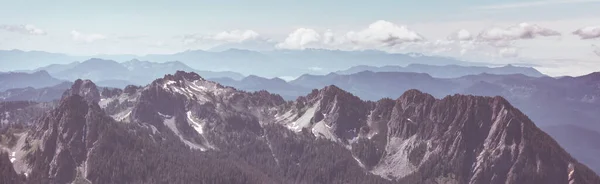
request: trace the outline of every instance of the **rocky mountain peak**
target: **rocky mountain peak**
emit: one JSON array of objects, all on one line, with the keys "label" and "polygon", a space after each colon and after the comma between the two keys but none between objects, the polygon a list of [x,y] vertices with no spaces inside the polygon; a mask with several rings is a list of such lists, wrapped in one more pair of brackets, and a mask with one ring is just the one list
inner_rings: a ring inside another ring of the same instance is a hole
[{"label": "rocky mountain peak", "polygon": [[421,91],[415,89],[411,89],[403,93],[397,100],[405,104],[410,103],[424,103],[422,102],[430,103],[434,101],[435,101],[435,97],[429,94],[421,92]]},{"label": "rocky mountain peak", "polygon": [[99,102],[101,98],[100,93],[96,85],[90,80],[83,80],[79,79],[74,82],[74,83],[69,90],[68,90],[63,94],[63,98],[68,97],[73,95],[77,95],[81,96],[87,101],[90,103],[97,103]]},{"label": "rocky mountain peak", "polygon": [[53,183],[67,183],[73,181],[84,166],[87,159],[89,150],[100,137],[100,131],[102,124],[112,121],[111,117],[106,116],[97,103],[90,103],[89,99],[78,94],[71,94],[63,98],[57,108],[45,114],[36,124],[34,132],[27,138],[29,143],[26,147],[31,149],[29,157],[32,168],[30,178],[34,181],[46,181],[50,178]]},{"label": "rocky mountain peak", "polygon": [[[409,183],[420,180],[412,177],[421,177],[432,174],[432,170],[453,173],[454,177],[446,182],[453,183],[568,183],[573,180],[579,180],[574,183],[594,183],[600,181],[598,177],[592,174],[590,178],[569,179],[572,168],[582,173],[593,172],[588,168],[579,163],[558,145],[552,138],[535,126],[528,117],[515,108],[505,99],[501,97],[486,97],[467,95],[453,95],[440,99],[436,99],[429,95],[416,90],[409,90],[397,99],[387,123],[387,147],[382,149],[388,150],[382,157],[379,165],[375,166],[374,172],[383,175],[387,173]],[[377,114],[371,114],[371,120],[377,122],[372,115],[385,116],[384,110],[376,110]],[[406,158],[406,166],[399,166],[392,164]],[[536,178],[519,174],[525,172],[542,177]],[[384,106],[386,101],[379,101],[376,106]],[[440,167],[439,162],[450,167],[444,168]],[[389,170],[402,170],[402,172],[389,172]]]},{"label": "rocky mountain peak", "polygon": [[180,81],[184,80],[193,81],[200,80],[204,80],[201,76],[194,72],[177,71],[174,75],[170,74],[165,75],[163,79],[165,80]]}]

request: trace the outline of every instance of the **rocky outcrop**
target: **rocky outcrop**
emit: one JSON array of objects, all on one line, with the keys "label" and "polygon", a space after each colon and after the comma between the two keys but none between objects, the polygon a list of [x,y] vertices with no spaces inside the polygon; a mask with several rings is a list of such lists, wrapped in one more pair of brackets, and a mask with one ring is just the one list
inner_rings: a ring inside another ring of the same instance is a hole
[{"label": "rocky outcrop", "polygon": [[34,133],[30,139],[32,143],[37,142],[36,146],[30,160],[33,166],[31,176],[36,180],[57,183],[65,183],[73,181],[77,175],[77,168],[83,165],[87,158],[89,149],[93,147],[94,143],[98,140],[99,132],[98,128],[101,123],[113,121],[110,117],[105,116],[101,108],[96,103],[90,103],[82,97],[78,95],[72,95],[62,99],[58,107],[44,116],[38,123]]},{"label": "rocky outcrop", "polygon": [[68,97],[74,95],[78,95],[84,98],[86,101],[94,103],[98,103],[99,102],[101,98],[100,93],[96,86],[92,81],[88,80],[83,80],[79,79],[74,82],[74,83],[70,89],[66,91],[63,95],[63,97]]}]

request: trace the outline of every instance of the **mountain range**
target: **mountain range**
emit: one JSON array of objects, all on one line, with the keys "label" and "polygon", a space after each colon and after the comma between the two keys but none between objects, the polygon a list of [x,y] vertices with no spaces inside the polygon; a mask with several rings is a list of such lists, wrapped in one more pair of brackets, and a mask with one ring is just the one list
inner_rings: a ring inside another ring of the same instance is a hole
[{"label": "mountain range", "polygon": [[[580,141],[574,141],[562,135],[561,131],[575,132],[580,129],[587,129],[593,132],[600,132],[600,102],[600,86],[600,73],[592,73],[584,76],[555,78],[545,77],[531,77],[520,74],[506,75],[480,74],[448,79],[442,78],[434,78],[427,74],[417,73],[389,72],[373,72],[367,71],[349,75],[330,74],[326,75],[305,75],[286,84],[280,82],[275,85],[265,81],[269,79],[251,79],[256,82],[223,82],[224,84],[248,91],[257,91],[261,90],[276,91],[288,100],[296,99],[298,93],[308,93],[311,89],[320,88],[330,85],[335,85],[364,99],[371,100],[377,100],[383,98],[394,98],[411,89],[417,89],[429,93],[438,98],[456,94],[466,94],[486,96],[502,96],[526,114],[543,129],[558,126],[575,127],[575,130],[559,129],[549,132],[552,136],[557,135],[556,139],[563,144],[570,145],[577,145]],[[567,150],[582,160],[586,160],[588,164],[598,172],[600,172],[600,160],[596,158],[600,151],[593,146],[585,145],[572,150],[572,146],[566,146]],[[594,140],[594,136],[582,136],[588,134],[582,134],[581,139]],[[249,87],[242,84],[253,84]],[[294,88],[298,91],[288,91]]]},{"label": "mountain range", "polygon": [[64,82],[51,76],[48,72],[44,71],[38,71],[30,74],[28,73],[13,72],[7,73],[0,73],[0,92],[9,89],[29,87],[37,88],[41,88],[55,85]]},{"label": "mountain range", "polygon": [[158,63],[146,61],[134,60],[121,63],[111,60],[93,58],[82,62],[75,62],[67,64],[53,64],[29,71],[19,71],[23,73],[32,72],[41,72],[45,71],[52,76],[59,79],[71,81],[78,79],[88,79],[96,81],[103,86],[124,88],[125,86],[133,84],[138,85],[144,85],[166,73],[172,73],[179,70],[192,71],[199,73],[210,78],[220,78],[225,77],[235,79],[242,79],[244,76],[238,73],[232,72],[216,72],[195,70],[184,64],[176,61],[170,62]]},{"label": "mountain range", "polygon": [[358,73],[365,71],[380,72],[398,72],[421,73],[426,73],[437,78],[456,78],[469,75],[476,75],[484,73],[491,74],[502,75],[521,74],[533,77],[541,77],[546,76],[532,67],[521,67],[510,65],[511,64],[501,67],[468,66],[454,65],[449,65],[441,66],[418,64],[411,64],[405,67],[399,66],[386,66],[378,67],[363,65],[355,66],[345,70],[334,72],[343,75]]},{"label": "mountain range", "polygon": [[[180,71],[155,80],[145,87],[131,86],[125,89],[105,89],[100,91],[91,80],[77,80],[50,111],[36,114],[42,116],[23,133],[2,132],[13,136],[14,146],[3,148],[11,154],[14,171],[7,169],[0,170],[13,181],[24,180],[30,183],[354,183],[600,183],[600,177],[589,168],[572,157],[553,139],[536,126],[527,116],[502,97],[486,97],[467,95],[454,95],[438,98],[417,90],[407,90],[394,99],[385,98],[375,101],[366,101],[333,85],[313,90],[309,94],[287,102],[280,96],[265,91],[247,92],[206,80],[197,74]],[[0,163],[6,164],[7,158],[0,158]]]},{"label": "mountain range", "polygon": [[[599,76],[595,73],[578,77],[563,77],[559,78],[527,76],[523,74],[507,74],[499,75],[486,73],[455,78],[437,78],[430,75],[444,75],[438,71],[452,70],[458,68],[481,72],[493,70],[500,72],[521,72],[536,76],[537,70],[530,68],[510,66],[497,68],[481,67],[439,66],[412,65],[405,68],[435,68],[435,70],[425,70],[431,73],[384,72],[375,72],[367,71],[346,75],[331,73],[327,75],[312,75],[306,74],[292,81],[288,82],[278,78],[269,79],[253,75],[237,80],[226,77],[212,78],[208,79],[224,85],[251,92],[264,90],[280,95],[286,100],[293,100],[308,93],[313,89],[319,89],[329,85],[335,85],[356,95],[363,99],[375,101],[382,98],[395,98],[404,91],[412,89],[417,89],[431,94],[437,98],[442,98],[448,95],[459,94],[467,94],[487,96],[503,96],[533,119],[543,130],[547,127],[558,125],[570,125],[580,128],[586,128],[596,132],[600,132],[600,117],[597,113],[599,92],[597,85]],[[139,83],[150,80],[159,73],[174,70],[178,68],[191,69],[180,62],[157,63],[135,60],[123,63],[107,60],[93,59],[85,62],[68,65],[74,68],[63,67],[64,65],[53,65],[41,68],[56,72],[56,75],[66,78],[84,78],[99,79],[98,86],[123,88],[134,83],[120,78],[137,79]],[[0,101],[32,101],[47,102],[60,99],[63,91],[69,88],[70,83],[63,83],[55,86],[45,87],[26,87],[11,89],[0,93]],[[0,74],[6,78],[0,80],[9,81],[19,85],[26,84],[52,84],[46,81],[61,81],[51,77],[45,71],[39,71],[28,75],[20,73]],[[586,161],[595,171],[600,171],[600,160],[592,159],[594,154],[600,154],[595,148],[587,146],[591,149],[580,148],[573,150],[567,149],[578,158]],[[575,142],[558,137],[559,142],[575,144]],[[552,136],[556,131],[550,132]]]},{"label": "mountain range", "polygon": [[[154,54],[142,56],[126,55],[73,56],[63,54],[34,51],[22,51],[18,50],[0,51],[0,68],[4,71],[31,70],[53,64],[53,69],[43,69],[52,74],[56,72],[54,68],[59,70],[70,67],[63,65],[77,65],[73,62],[81,62],[95,58],[100,58],[122,62],[134,60],[147,61],[157,63],[161,63],[173,61],[178,61],[194,69],[201,71],[229,71],[249,75],[254,75],[266,77],[297,77],[303,74],[324,74],[347,69],[354,66],[363,65],[368,61],[368,65],[377,67],[389,65],[406,66],[410,64],[445,65],[453,64],[458,65],[485,66],[489,63],[468,62],[450,58],[409,54],[397,54],[371,50],[357,51],[324,50],[318,49],[257,51],[234,49],[229,49],[216,52],[197,50],[191,50],[170,54]],[[185,68],[177,68],[182,70]]]},{"label": "mountain range", "polygon": [[0,92],[0,101],[25,101],[44,102],[48,102],[58,100],[62,95],[65,90],[69,89],[73,82],[64,82],[57,85],[48,87],[38,88],[29,87],[21,88],[15,88]]}]

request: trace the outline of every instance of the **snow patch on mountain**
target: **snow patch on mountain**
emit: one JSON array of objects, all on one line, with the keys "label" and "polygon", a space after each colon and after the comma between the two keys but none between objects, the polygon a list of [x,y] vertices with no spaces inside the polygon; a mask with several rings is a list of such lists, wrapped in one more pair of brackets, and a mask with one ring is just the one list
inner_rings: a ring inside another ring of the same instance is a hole
[{"label": "snow patch on mountain", "polygon": [[[204,147],[191,142],[185,139],[181,133],[179,131],[176,126],[174,117],[169,117],[170,118],[165,118],[164,123],[164,124],[180,138],[180,140],[191,148],[194,149],[198,149],[202,151],[206,151],[208,149]],[[159,113],[160,115],[164,117],[168,117],[164,115]]]},{"label": "snow patch on mountain", "polygon": [[303,128],[309,128],[311,125],[311,120],[313,117],[318,107],[315,105],[306,110],[302,116],[297,119],[293,122],[287,125],[288,128],[293,131],[298,132],[302,131]]},{"label": "snow patch on mountain", "polygon": [[131,108],[129,108],[125,110],[113,115],[110,116],[117,121],[124,122],[128,122],[128,120],[131,114],[133,109]]},{"label": "snow patch on mountain", "polygon": [[186,113],[188,120],[193,124],[191,124],[192,126],[196,131],[197,132],[201,135],[204,134],[203,129],[203,127],[204,123],[200,123],[195,121],[194,119],[191,111],[187,111],[187,113]]},{"label": "snow patch on mountain", "polygon": [[110,98],[103,98],[98,102],[100,103],[98,103],[100,107],[104,109],[105,108],[107,107],[110,102],[114,101],[114,99]]},{"label": "snow patch on mountain", "polygon": [[163,88],[183,95],[190,99],[195,99],[199,102],[209,102],[214,100],[211,97],[231,97],[227,95],[224,95],[228,93],[231,94],[235,91],[233,89],[221,86],[217,83],[210,81],[202,80],[198,80],[190,81],[186,79],[180,81],[183,85],[179,86],[174,84],[178,83],[174,81],[165,81],[163,84]]},{"label": "snow patch on mountain", "polygon": [[338,140],[335,134],[331,131],[331,127],[323,120],[315,124],[315,126],[313,127],[311,132],[317,137],[319,137],[331,140],[335,142],[339,141]]}]

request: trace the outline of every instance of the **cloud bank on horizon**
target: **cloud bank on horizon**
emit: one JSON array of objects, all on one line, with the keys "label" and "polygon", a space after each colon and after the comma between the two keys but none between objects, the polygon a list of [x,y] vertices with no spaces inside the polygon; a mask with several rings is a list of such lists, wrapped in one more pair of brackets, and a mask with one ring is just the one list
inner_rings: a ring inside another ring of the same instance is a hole
[{"label": "cloud bank on horizon", "polygon": [[[377,50],[395,53],[416,53],[457,58],[465,60],[503,64],[514,63],[538,65],[547,68],[546,72],[558,75],[583,72],[560,67],[572,67],[570,63],[586,63],[585,71],[600,70],[600,66],[589,68],[599,62],[597,44],[600,37],[600,13],[581,13],[586,9],[600,8],[600,0],[552,0],[524,1],[508,0],[503,3],[485,3],[466,0],[433,8],[426,2],[386,2],[375,11],[369,10],[369,5],[329,9],[329,15],[309,14],[307,8],[323,8],[322,3],[309,1],[303,4],[266,2],[269,8],[264,8],[259,11],[243,11],[257,7],[239,9],[234,6],[221,6],[217,3],[211,5],[220,7],[219,11],[200,10],[169,4],[156,4],[158,9],[152,9],[154,2],[140,8],[139,15],[128,14],[127,6],[121,6],[109,11],[105,9],[81,10],[83,14],[74,13],[60,19],[55,12],[35,16],[30,11],[49,12],[41,5],[19,10],[27,4],[12,1],[6,5],[16,15],[29,13],[33,15],[22,19],[15,19],[0,13],[0,49],[40,50],[80,55],[91,54],[148,54],[173,53],[188,50],[225,50],[229,48],[256,50],[283,50],[326,49],[350,51],[363,50]],[[129,24],[140,17],[151,20],[137,26]],[[87,21],[87,11],[97,12],[99,17]],[[228,12],[235,12],[230,19],[216,17]],[[160,14],[159,10],[173,8],[179,11]],[[282,11],[288,6],[298,7],[298,11]],[[211,19],[203,19],[205,13],[212,13]],[[123,15],[114,13],[121,9]],[[237,5],[243,2],[230,2]],[[19,21],[32,22],[27,24]]]}]

